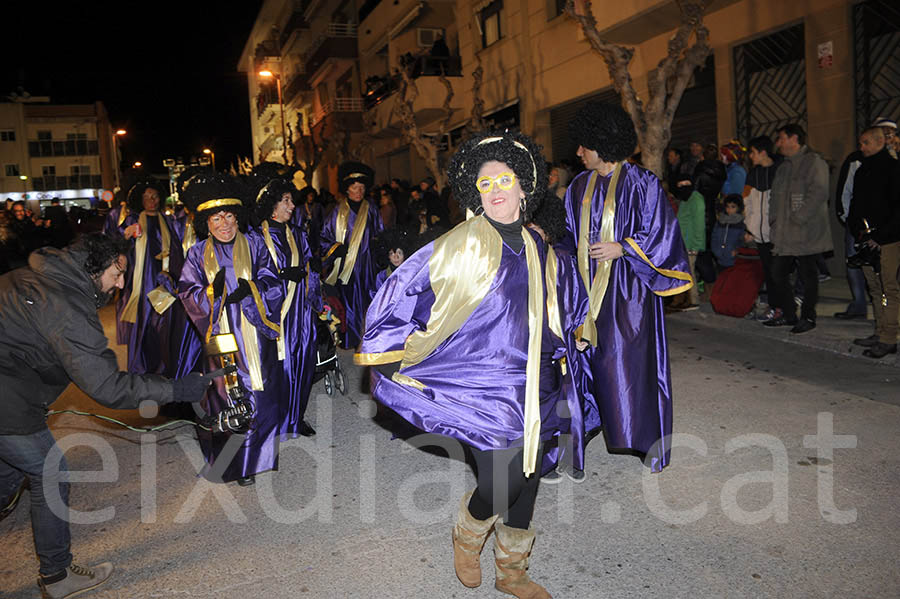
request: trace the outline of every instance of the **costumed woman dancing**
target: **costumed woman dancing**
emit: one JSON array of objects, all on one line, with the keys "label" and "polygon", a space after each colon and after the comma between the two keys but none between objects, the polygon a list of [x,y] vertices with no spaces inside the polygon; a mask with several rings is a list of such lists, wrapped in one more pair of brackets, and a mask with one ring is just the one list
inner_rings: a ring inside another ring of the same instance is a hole
[{"label": "costumed woman dancing", "polygon": [[583,428],[578,399],[563,382],[558,361],[565,353],[564,337],[572,336],[587,312],[587,300],[567,267],[534,231],[522,227],[547,189],[547,174],[540,148],[526,135],[508,132],[478,134],[463,144],[450,162],[449,173],[455,199],[475,215],[414,254],[393,272],[371,302],[357,364],[373,366],[373,396],[421,430],[459,440],[470,450],[476,466],[477,488],[463,497],[452,533],[456,574],[464,585],[475,588],[481,583],[480,552],[493,529],[497,589],[521,598],[536,599],[551,597],[544,588],[529,579],[526,569],[535,535],[531,523],[540,474],[554,468],[560,450],[551,447],[558,435]]},{"label": "costumed woman dancing", "polygon": [[328,216],[321,230],[320,239],[324,284],[335,287],[346,313],[346,331],[342,340],[344,348],[356,348],[359,343],[363,328],[364,319],[375,284],[376,274],[374,260],[369,249],[370,241],[384,229],[377,204],[366,201],[366,190],[371,188],[375,172],[367,165],[356,162],[345,162],[338,167],[339,189],[345,197]]},{"label": "costumed woman dancing", "polygon": [[[262,238],[252,231],[245,235],[247,218],[243,190],[232,177],[219,173],[194,176],[186,200],[194,218],[194,225],[199,241],[190,249],[178,285],[178,294],[194,324],[209,342],[211,335],[234,332],[238,348],[236,363],[240,380],[253,408],[254,418],[247,434],[214,433],[201,429],[197,431],[200,445],[209,466],[202,474],[214,482],[236,481],[241,485],[253,484],[255,473],[277,469],[281,420],[287,412],[287,383],[282,364],[278,359],[276,341],[280,332],[280,314],[283,298],[283,286],[276,267]],[[224,377],[217,377],[202,405],[208,413],[217,414],[227,407]],[[206,358],[203,371],[210,372],[219,368],[213,358]]]}]

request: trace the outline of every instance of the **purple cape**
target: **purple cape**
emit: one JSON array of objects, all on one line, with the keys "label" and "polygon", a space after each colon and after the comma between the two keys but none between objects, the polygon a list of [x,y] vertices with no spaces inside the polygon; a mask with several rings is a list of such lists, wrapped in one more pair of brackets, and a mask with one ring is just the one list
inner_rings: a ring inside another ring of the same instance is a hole
[{"label": "purple cape", "polygon": [[[369,202],[368,213],[365,231],[361,240],[354,268],[347,284],[343,285],[339,280],[336,284],[339,297],[345,308],[346,330],[343,341],[344,348],[355,348],[359,343],[363,329],[363,322],[375,285],[376,272],[375,261],[369,248],[371,239],[384,229],[378,209],[374,202]],[[320,236],[320,247],[322,257],[323,273],[330,273],[335,259],[329,252],[336,243],[348,244],[358,215],[350,209],[346,234],[343,239],[336,239],[335,229],[340,203],[325,220]]]},{"label": "purple cape", "polygon": [[[131,296],[135,261],[136,239],[129,240],[131,246],[125,278],[125,285],[117,305],[117,334],[120,326],[128,349],[127,371],[137,374],[162,374],[173,378],[184,374],[181,360],[183,349],[195,335],[180,302],[175,302],[162,314],[156,313],[146,294],[162,284],[175,296],[174,282],[179,278],[184,260],[179,239],[173,230],[171,217],[163,216],[169,231],[169,278],[162,274],[162,260],[155,258],[162,251],[162,236],[157,217],[148,216],[146,230],[147,242],[142,279],[141,297],[138,303],[136,321],[132,323],[121,322],[121,313]],[[130,213],[117,230],[122,236],[126,227],[138,222],[139,214]]]},{"label": "purple cape", "polygon": [[[307,407],[316,367],[316,332],[313,319],[317,313],[318,274],[311,272],[297,285],[289,310],[286,314],[282,330],[285,346],[285,357],[281,364],[288,387],[286,401],[287,411],[280,423],[280,433],[293,437],[297,436]],[[288,224],[284,227],[273,226],[270,222],[269,230],[277,257],[276,264],[278,270],[290,265],[291,253],[285,234],[293,235],[300,257],[300,268],[306,269],[311,253],[304,233]],[[283,293],[287,299],[287,281],[282,281]],[[263,237],[261,229],[254,229],[261,241]]]},{"label": "purple cape", "polygon": [[[613,261],[608,287],[596,321],[598,347],[575,353],[572,365],[576,385],[584,400],[584,420],[587,431],[602,426],[609,448],[633,450],[646,455],[652,471],[659,471],[668,464],[672,418],[672,390],[662,296],[684,287],[688,281],[661,273],[652,267],[689,276],[688,258],[675,217],[659,180],[646,169],[626,163],[617,186],[614,238],[626,248],[627,255]],[[591,171],[584,171],[573,180],[564,198],[568,232],[559,246],[576,257],[582,200]],[[590,230],[599,230],[605,196],[611,177],[598,177],[591,205]],[[645,254],[643,259],[625,239],[630,237]],[[590,260],[592,281],[597,261]]]},{"label": "purple cape", "polygon": [[[401,369],[400,373],[424,384],[423,390],[387,379],[373,369],[373,396],[422,431],[450,437],[478,449],[491,450],[521,445],[523,435],[526,367],[528,342],[528,271],[524,247],[516,254],[504,243],[499,269],[487,294],[461,327],[419,363]],[[361,353],[368,355],[402,350],[409,335],[428,324],[435,298],[430,279],[429,264],[434,245],[433,241],[415,253],[393,272],[375,296],[366,316],[367,327],[361,345]],[[546,441],[562,433],[571,433],[580,441],[580,431],[584,431],[577,394],[560,374],[558,361],[566,352],[564,341],[551,332],[545,307],[542,345],[540,398],[541,438]],[[568,260],[559,260],[560,268],[558,299],[564,334],[569,337],[587,312],[587,298],[572,281]],[[558,459],[558,450],[545,455],[542,472],[550,470]],[[538,237],[541,271],[543,276],[547,249]],[[574,446],[579,453],[583,445],[579,441]],[[583,463],[576,455],[576,464]]]},{"label": "purple cape", "polygon": [[[203,453],[212,470],[220,474],[222,481],[226,482],[277,468],[278,462],[279,432],[288,410],[287,382],[281,362],[277,358],[276,333],[262,323],[252,295],[225,307],[231,328],[237,338],[240,351],[237,358],[238,374],[255,412],[251,428],[241,439],[236,454],[227,454],[231,459],[227,465],[216,464],[217,458],[233,434],[214,434],[199,428],[198,436]],[[195,326],[205,335],[210,323],[210,308],[206,290],[209,284],[204,269],[204,252],[207,244],[213,243],[219,267],[226,270],[225,297],[237,288],[232,256],[234,244],[220,244],[211,237],[198,243],[190,249],[178,284],[178,294]],[[283,298],[283,289],[274,264],[261,238],[251,232],[246,235],[250,251],[253,276],[269,320],[278,323]],[[261,371],[265,389],[261,391],[252,391],[250,376],[244,355],[244,335],[256,335],[260,352]],[[208,413],[218,413],[225,405],[226,392],[223,378],[216,378],[202,405]],[[204,372],[210,372],[220,367],[211,357],[204,360]],[[248,332],[242,328],[242,312],[253,326]],[[214,307],[217,313],[223,300],[217,297]],[[216,322],[212,334],[220,332]]]}]

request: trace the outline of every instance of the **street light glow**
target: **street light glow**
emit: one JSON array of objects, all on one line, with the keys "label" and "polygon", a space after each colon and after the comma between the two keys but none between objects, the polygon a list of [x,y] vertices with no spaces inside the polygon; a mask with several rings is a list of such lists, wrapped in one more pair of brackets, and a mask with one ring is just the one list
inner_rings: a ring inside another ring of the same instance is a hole
[{"label": "street light glow", "polygon": [[23,181],[26,181],[28,178],[28,176],[24,175],[19,175],[19,179]]},{"label": "street light glow", "polygon": [[211,149],[205,148],[201,151],[205,154],[210,154],[213,152],[210,150]]},{"label": "street light glow", "polygon": [[135,168],[139,168],[142,166],[142,162],[138,161],[137,161],[133,163],[133,165]]},{"label": "street light glow", "polygon": [[265,70],[258,72],[259,76],[268,78],[269,77],[273,77],[274,75],[271,71],[267,70]]},{"label": "street light glow", "polygon": [[127,134],[127,131],[123,129],[118,129],[115,133],[115,135],[119,136],[123,136]]}]

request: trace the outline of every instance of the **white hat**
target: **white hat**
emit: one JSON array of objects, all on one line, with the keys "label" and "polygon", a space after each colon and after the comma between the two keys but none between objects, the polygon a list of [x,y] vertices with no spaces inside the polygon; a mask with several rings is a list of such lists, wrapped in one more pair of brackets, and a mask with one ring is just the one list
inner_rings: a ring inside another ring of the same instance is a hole
[{"label": "white hat", "polygon": [[897,129],[897,123],[894,121],[885,117],[878,117],[875,121],[872,126],[875,127],[886,127],[894,129]]}]

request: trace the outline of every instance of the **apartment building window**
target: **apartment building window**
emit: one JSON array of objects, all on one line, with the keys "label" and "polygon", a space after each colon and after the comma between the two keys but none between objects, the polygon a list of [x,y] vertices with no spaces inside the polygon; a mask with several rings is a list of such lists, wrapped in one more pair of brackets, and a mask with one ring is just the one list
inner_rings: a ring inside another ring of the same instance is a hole
[{"label": "apartment building window", "polygon": [[90,170],[91,170],[89,165],[72,165],[70,168],[70,175],[91,175]]},{"label": "apartment building window", "polygon": [[52,140],[52,132],[50,131],[38,131],[37,134],[37,139],[40,141],[48,141]]},{"label": "apartment building window", "polygon": [[46,165],[42,167],[42,176],[45,177],[52,176],[50,177],[55,177],[56,173],[55,165]]},{"label": "apartment building window", "polygon": [[85,133],[67,133],[67,140],[86,140],[87,138],[87,134]]},{"label": "apartment building window", "polygon": [[567,0],[546,0],[547,4],[548,17],[548,21],[553,19],[563,14]]},{"label": "apartment building window", "polygon": [[13,130],[2,130],[0,133],[0,141],[7,141],[12,142],[16,140],[15,131]]},{"label": "apartment building window", "polygon": [[479,22],[481,27],[482,41],[483,47],[487,47],[498,41],[502,38],[501,21],[501,12],[503,7],[502,0],[495,0],[480,10]]},{"label": "apartment building window", "polygon": [[19,166],[18,164],[6,164],[5,167],[5,177],[17,177],[20,175]]}]

